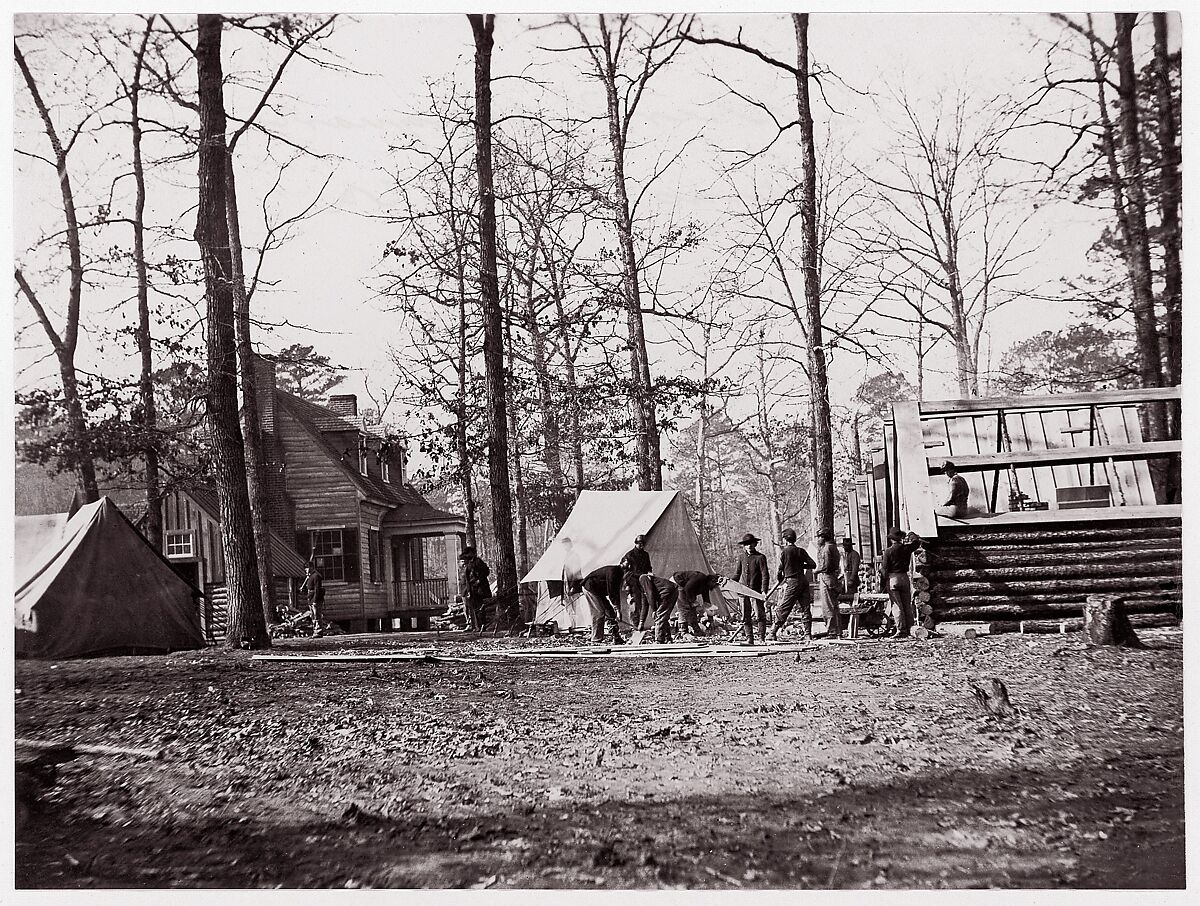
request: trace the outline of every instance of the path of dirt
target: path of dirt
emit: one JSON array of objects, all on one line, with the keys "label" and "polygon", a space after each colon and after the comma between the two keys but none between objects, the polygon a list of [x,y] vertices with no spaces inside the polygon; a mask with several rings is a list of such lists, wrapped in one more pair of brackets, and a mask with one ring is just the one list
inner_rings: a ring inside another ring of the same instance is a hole
[{"label": "path of dirt", "polygon": [[[498,658],[476,663],[295,664],[251,662],[247,653],[213,651],[16,665],[16,736],[168,749],[164,761],[89,755],[70,762],[17,837],[18,887],[518,887],[681,888],[1182,887],[1184,879],[1182,637],[1178,630],[1146,631],[1147,651],[1086,651],[1078,636],[1002,637],[833,646],[757,659],[516,661]],[[281,650],[390,651],[431,643],[398,635],[286,642]],[[1004,680],[1021,714],[1003,722],[981,716],[967,682],[993,677]],[[447,654],[479,653],[517,643],[443,639],[439,647]]]}]

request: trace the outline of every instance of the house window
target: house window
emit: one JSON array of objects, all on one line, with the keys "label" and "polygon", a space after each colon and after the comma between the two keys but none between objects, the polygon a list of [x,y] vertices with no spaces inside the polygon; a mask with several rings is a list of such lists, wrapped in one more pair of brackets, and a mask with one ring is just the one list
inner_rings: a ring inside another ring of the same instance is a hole
[{"label": "house window", "polygon": [[374,529],[369,529],[368,536],[368,554],[369,580],[373,583],[377,583],[381,581],[380,543],[380,534],[378,530]]},{"label": "house window", "polygon": [[358,466],[360,474],[364,476],[368,476],[368,448],[366,439],[360,436],[358,448]]},{"label": "house window", "polygon": [[194,533],[190,531],[166,531],[165,536],[165,553],[168,558],[190,558],[195,556]]},{"label": "house window", "polygon": [[311,555],[317,560],[325,581],[345,581],[347,553],[343,529],[328,529],[326,530],[312,530],[311,535]]},{"label": "house window", "polygon": [[381,474],[383,481],[390,482],[390,468],[389,463],[386,458],[381,460]]}]

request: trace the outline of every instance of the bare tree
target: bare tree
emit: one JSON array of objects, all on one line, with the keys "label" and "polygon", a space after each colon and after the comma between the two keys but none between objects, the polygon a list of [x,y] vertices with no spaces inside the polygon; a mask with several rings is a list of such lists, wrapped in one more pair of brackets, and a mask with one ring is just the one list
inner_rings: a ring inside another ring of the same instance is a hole
[{"label": "bare tree", "polygon": [[475,42],[475,121],[476,172],[479,188],[480,287],[483,307],[485,372],[487,396],[489,446],[488,455],[492,518],[498,553],[495,590],[498,608],[511,623],[517,618],[515,611],[517,580],[513,534],[512,499],[509,476],[507,401],[505,382],[503,316],[498,282],[497,261],[495,196],[492,172],[492,133],[491,58],[493,46],[494,14],[469,14],[469,19]]},{"label": "bare tree", "polygon": [[204,270],[207,302],[208,356],[207,419],[211,438],[215,481],[218,493],[228,601],[228,644],[232,646],[270,647],[265,624],[249,496],[246,483],[246,461],[238,409],[238,385],[233,278],[226,199],[228,158],[221,54],[222,16],[202,13],[198,19],[198,34],[194,51],[198,69],[200,129],[199,172],[199,204],[196,233]]},{"label": "bare tree", "polygon": [[888,156],[891,171],[868,174],[886,213],[874,240],[883,261],[882,283],[886,296],[900,308],[884,316],[907,321],[919,320],[946,337],[954,351],[959,392],[963,396],[979,396],[981,344],[991,314],[1017,294],[1011,286],[1031,248],[1020,245],[1025,214],[1009,204],[1019,187],[1015,181],[1002,178],[999,144],[1009,123],[1006,114],[982,107],[962,94],[941,106],[930,122],[925,121],[909,97],[902,94],[896,98],[902,119],[896,142]]},{"label": "bare tree", "polygon": [[683,45],[679,33],[688,29],[689,17],[662,16],[648,28],[640,16],[598,14],[594,30],[588,28],[580,17],[570,16],[565,20],[579,36],[581,49],[587,52],[594,74],[604,89],[613,178],[612,182],[614,223],[621,255],[621,283],[627,321],[631,383],[631,408],[637,433],[638,484],[642,490],[662,489],[662,461],[661,444],[644,326],[639,253],[635,243],[635,225],[638,201],[644,196],[646,189],[662,171],[656,171],[636,198],[630,198],[627,162],[632,126],[650,80],[672,61]]},{"label": "bare tree", "polygon": [[80,492],[84,502],[95,502],[99,497],[96,474],[80,392],[75,358],[78,346],[84,273],[80,237],[80,227],[69,170],[69,155],[91,116],[90,112],[73,130],[66,143],[62,141],[35,79],[18,44],[14,40],[14,56],[40,118],[53,154],[52,163],[58,174],[69,259],[69,279],[65,320],[60,333],[19,266],[15,271],[16,281],[35,313],[50,342],[57,360],[67,415],[67,429],[72,438],[73,458]]}]

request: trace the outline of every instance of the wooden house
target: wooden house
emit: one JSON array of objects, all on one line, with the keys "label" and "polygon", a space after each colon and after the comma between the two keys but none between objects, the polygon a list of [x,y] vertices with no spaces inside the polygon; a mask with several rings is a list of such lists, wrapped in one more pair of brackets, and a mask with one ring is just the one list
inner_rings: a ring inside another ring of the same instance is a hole
[{"label": "wooden house", "polygon": [[[1181,455],[1180,441],[1143,441],[1139,408],[1163,401],[1178,406],[1180,388],[1153,388],[1058,395],[894,403],[884,431],[884,449],[873,454],[870,472],[859,477],[849,496],[850,525],[866,557],[881,554],[889,526],[917,532],[925,541],[926,559],[921,614],[927,626],[955,620],[1020,620],[1079,616],[1087,595],[1103,592],[1123,597],[1131,613],[1182,613],[1182,506],[1164,499],[1152,480],[1155,467]],[[943,461],[951,460],[970,487],[968,510],[960,519],[938,514],[947,479],[940,473]]]},{"label": "wooden house", "polygon": [[[427,629],[431,615],[442,612],[458,592],[458,559],[466,524],[461,516],[432,507],[407,481],[406,448],[359,414],[355,395],[332,395],[324,406],[308,402],[278,389],[273,362],[258,359],[259,408],[263,434],[269,522],[276,541],[276,582],[286,582],[291,595],[294,567],[314,558],[324,575],[326,595],[323,616],[350,632]],[[217,602],[223,597],[223,577],[215,511],[189,512],[185,502],[198,503],[194,495],[187,494],[181,517],[197,524],[172,523],[164,539],[167,557],[172,558],[173,531],[194,531],[197,578]]]}]

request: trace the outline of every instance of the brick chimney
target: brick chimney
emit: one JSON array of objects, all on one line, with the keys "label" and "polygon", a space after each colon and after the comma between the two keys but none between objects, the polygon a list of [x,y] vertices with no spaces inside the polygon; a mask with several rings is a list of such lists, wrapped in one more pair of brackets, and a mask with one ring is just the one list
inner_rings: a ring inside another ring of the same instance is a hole
[{"label": "brick chimney", "polygon": [[331,395],[326,405],[328,409],[344,417],[354,418],[358,416],[357,398],[355,394],[343,394],[341,395]]},{"label": "brick chimney", "polygon": [[275,432],[275,403],[277,387],[276,366],[274,361],[255,354],[254,360],[256,392],[261,430],[265,432]]}]

